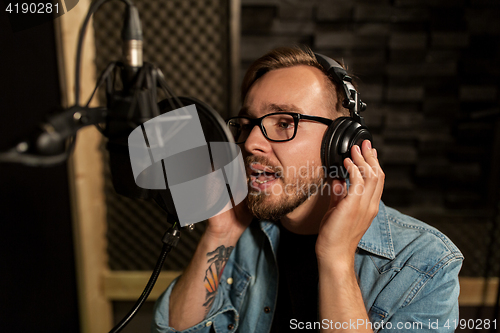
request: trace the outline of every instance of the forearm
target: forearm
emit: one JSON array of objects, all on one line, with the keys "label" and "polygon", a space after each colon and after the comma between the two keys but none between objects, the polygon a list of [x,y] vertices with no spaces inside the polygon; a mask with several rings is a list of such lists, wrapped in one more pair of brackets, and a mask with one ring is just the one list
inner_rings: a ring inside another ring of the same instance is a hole
[{"label": "forearm", "polygon": [[201,239],[190,263],[171,292],[169,311],[169,326],[179,330],[183,330],[192,326],[202,321],[206,316],[210,310],[211,306],[219,285],[219,280],[226,262],[225,255],[229,256],[237,241],[234,237],[216,238],[204,235]]},{"label": "forearm", "polygon": [[369,319],[366,312],[360,289],[358,285],[356,276],[353,265],[344,263],[339,264],[318,262],[319,270],[319,308],[320,320],[327,320],[329,324],[327,329],[323,329],[322,332],[372,332],[368,323]]}]

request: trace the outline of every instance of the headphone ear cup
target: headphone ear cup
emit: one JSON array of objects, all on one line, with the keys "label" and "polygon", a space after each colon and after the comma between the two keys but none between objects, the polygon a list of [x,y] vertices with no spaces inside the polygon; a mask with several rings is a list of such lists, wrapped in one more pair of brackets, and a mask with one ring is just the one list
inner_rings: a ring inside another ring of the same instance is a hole
[{"label": "headphone ear cup", "polygon": [[372,136],[369,132],[366,126],[364,126],[350,117],[339,117],[330,125],[324,135],[321,147],[321,154],[323,164],[327,173],[324,177],[337,178],[348,178],[348,171],[343,167],[343,162],[345,158],[351,157],[350,151],[353,145],[361,146],[362,142],[365,140],[373,141]]},{"label": "headphone ear cup", "polygon": [[349,117],[337,117],[332,124],[330,124],[324,135],[322,142],[321,149],[322,162],[326,173],[325,177],[331,175],[336,172],[339,173],[337,168],[341,166],[341,156],[337,153],[337,149],[341,135],[346,129],[349,124]]}]

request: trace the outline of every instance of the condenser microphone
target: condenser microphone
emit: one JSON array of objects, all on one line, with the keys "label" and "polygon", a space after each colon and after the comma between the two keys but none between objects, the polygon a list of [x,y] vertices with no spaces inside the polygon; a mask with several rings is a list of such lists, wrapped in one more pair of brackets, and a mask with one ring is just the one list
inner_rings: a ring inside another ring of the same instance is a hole
[{"label": "condenser microphone", "polygon": [[126,8],[124,23],[121,36],[123,45],[122,46],[124,71],[122,73],[122,80],[124,84],[124,91],[126,91],[131,85],[138,71],[143,65],[143,40],[141,22],[139,17],[139,13],[135,5],[131,5]]},{"label": "condenser microphone", "polygon": [[156,99],[156,92],[155,67],[143,63],[143,40],[141,23],[138,10],[134,5],[128,5],[125,12],[124,22],[121,35],[122,39],[122,61],[116,64],[120,69],[121,90],[115,90],[114,85],[107,88],[106,95],[108,112],[104,134],[108,139],[106,146],[109,153],[109,163],[112,181],[116,192],[122,195],[133,198],[150,199],[148,192],[135,186],[130,176],[127,139],[130,133],[139,125],[159,114]]}]

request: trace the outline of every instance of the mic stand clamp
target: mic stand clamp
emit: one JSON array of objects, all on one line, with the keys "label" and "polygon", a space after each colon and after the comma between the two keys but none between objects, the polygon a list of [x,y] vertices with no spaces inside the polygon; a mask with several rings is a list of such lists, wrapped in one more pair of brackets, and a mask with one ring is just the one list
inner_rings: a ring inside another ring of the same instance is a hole
[{"label": "mic stand clamp", "polygon": [[162,240],[165,245],[173,247],[176,247],[180,239],[180,231],[176,222],[167,231],[164,235]]}]

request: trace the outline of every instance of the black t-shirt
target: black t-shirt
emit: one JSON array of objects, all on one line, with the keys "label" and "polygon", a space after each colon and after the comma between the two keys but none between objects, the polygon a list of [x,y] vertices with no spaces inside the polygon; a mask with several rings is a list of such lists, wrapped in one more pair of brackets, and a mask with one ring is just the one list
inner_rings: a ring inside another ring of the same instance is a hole
[{"label": "black t-shirt", "polygon": [[279,273],[278,296],[275,315],[273,320],[271,332],[289,332],[295,325],[291,326],[291,320],[295,319],[296,323],[301,322],[314,322],[318,321],[318,269],[317,260],[315,252],[315,244],[317,239],[317,235],[300,235],[292,233],[279,224],[280,230],[280,240],[278,249],[277,258]]}]

